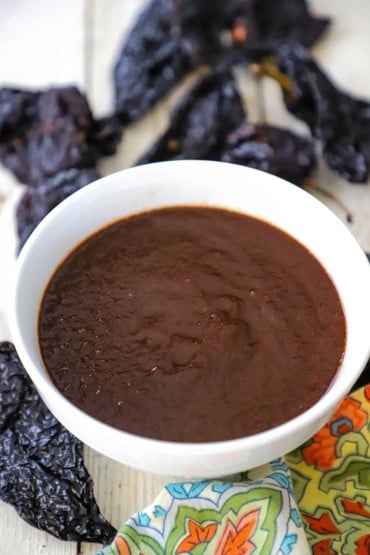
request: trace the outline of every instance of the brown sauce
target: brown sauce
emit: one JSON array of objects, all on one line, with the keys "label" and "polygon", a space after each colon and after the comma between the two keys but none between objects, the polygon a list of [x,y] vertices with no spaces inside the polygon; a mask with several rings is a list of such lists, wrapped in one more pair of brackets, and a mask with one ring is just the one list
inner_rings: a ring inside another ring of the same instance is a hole
[{"label": "brown sauce", "polygon": [[345,347],[346,333],[344,316],[336,289],[320,264],[303,246],[278,229],[257,219],[224,210],[185,207],[153,211],[128,218],[103,229],[76,248],[58,268],[47,288],[40,308],[39,341],[45,364],[56,386],[71,402],[97,419],[129,432],[152,438],[185,442],[208,442],[242,437],[274,427],[308,409],[323,395],[337,371]]}]

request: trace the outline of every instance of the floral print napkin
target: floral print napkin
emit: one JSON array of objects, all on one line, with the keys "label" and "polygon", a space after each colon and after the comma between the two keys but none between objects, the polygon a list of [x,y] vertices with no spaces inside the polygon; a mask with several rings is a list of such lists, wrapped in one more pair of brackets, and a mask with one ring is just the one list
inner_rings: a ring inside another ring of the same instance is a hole
[{"label": "floral print napkin", "polygon": [[311,440],[284,458],[236,477],[231,481],[214,480],[197,482],[170,483],[160,493],[153,504],[134,515],[120,528],[113,544],[97,555],[249,555],[370,555],[370,386],[366,386],[345,399],[331,419]]},{"label": "floral print napkin", "polygon": [[370,555],[370,384],[347,397],[342,403],[332,418],[311,440],[285,458],[290,468],[295,493],[308,540],[311,544],[314,555]]}]

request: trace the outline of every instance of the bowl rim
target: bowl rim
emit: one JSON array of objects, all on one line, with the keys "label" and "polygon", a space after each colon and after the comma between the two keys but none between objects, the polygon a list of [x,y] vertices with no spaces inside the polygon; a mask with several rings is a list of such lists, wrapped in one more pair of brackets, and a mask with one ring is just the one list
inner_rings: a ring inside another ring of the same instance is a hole
[{"label": "bowl rim", "polygon": [[[294,434],[301,429],[304,424],[313,420],[319,415],[332,410],[343,398],[356,379],[357,375],[352,379],[349,375],[341,387],[336,387],[338,371],[333,378],[332,383],[319,400],[303,412],[283,423],[258,433],[234,439],[209,442],[181,442],[161,440],[133,434],[105,423],[85,412],[72,403],[57,389],[55,385],[42,374],[34,363],[23,340],[18,314],[17,302],[19,283],[25,261],[31,256],[33,249],[37,248],[39,236],[43,235],[56,217],[74,203],[80,201],[106,182],[108,183],[131,173],[151,171],[154,166],[168,168],[174,165],[179,170],[196,165],[198,169],[213,166],[215,170],[221,167],[229,166],[241,168],[247,174],[254,176],[261,174],[273,183],[279,182],[279,187],[288,187],[297,195],[305,196],[307,200],[326,212],[328,217],[340,224],[350,237],[354,248],[361,252],[366,261],[366,256],[351,233],[337,216],[326,206],[307,192],[274,175],[251,168],[223,162],[203,160],[183,160],[177,161],[158,162],[121,170],[96,180],[68,197],[53,209],[36,228],[24,246],[16,262],[16,276],[12,299],[12,308],[9,319],[12,339],[23,364],[49,408],[55,403],[64,405],[78,418],[85,420],[86,424],[99,428],[104,435],[120,437],[126,445],[138,443],[149,452],[154,446],[162,453],[175,451],[179,455],[192,453],[198,457],[206,457],[210,455],[225,454],[243,450],[256,448],[266,445],[272,440],[283,439],[288,433]],[[363,355],[363,368],[370,355],[370,339],[367,350]],[[140,187],[139,183],[134,187]]]}]

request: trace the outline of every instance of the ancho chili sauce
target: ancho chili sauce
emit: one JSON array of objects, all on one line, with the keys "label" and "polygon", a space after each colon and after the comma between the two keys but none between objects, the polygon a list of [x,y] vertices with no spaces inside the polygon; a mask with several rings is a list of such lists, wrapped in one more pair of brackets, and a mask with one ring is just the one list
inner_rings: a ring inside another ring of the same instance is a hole
[{"label": "ancho chili sauce", "polygon": [[243,437],[278,425],[306,410],[322,396],[336,373],[345,348],[346,330],[342,306],[333,283],[316,259],[298,242],[280,230],[260,220],[224,210],[199,207],[178,207],[158,210],[136,215],[113,224],[90,237],[73,251],[59,267],[49,283],[41,305],[39,321],[39,341],[45,364],[57,388],[73,403],[97,419],[129,432],[153,438],[185,442],[207,442]]}]

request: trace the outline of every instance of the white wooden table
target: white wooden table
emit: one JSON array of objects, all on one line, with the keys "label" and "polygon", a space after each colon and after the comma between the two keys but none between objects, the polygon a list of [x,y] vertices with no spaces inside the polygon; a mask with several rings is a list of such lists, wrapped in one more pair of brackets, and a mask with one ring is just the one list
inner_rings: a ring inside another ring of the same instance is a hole
[{"label": "white wooden table", "polygon": [[[143,4],[143,0],[64,0],[60,2],[49,0],[1,0],[0,5],[0,86],[13,85],[28,87],[41,87],[52,84],[75,83],[85,90],[96,113],[103,114],[111,109],[113,97],[111,71],[125,32],[129,29],[135,15]],[[342,86],[353,92],[370,98],[370,65],[368,60],[370,48],[370,3],[366,0],[315,0],[310,3],[317,12],[335,17],[333,26],[327,37],[314,50],[323,65]],[[103,513],[116,527],[139,509],[151,502],[166,480],[162,478],[136,471],[114,462],[87,448],[85,452],[86,463],[94,479],[96,496]],[[14,209],[22,189],[5,169],[0,169],[0,340],[11,339],[7,323],[9,299],[13,281],[15,255]],[[0,503],[0,554],[17,553],[24,555],[50,554],[54,555],[93,554],[99,546],[59,542],[45,533],[35,530],[23,522],[9,506]],[[138,123],[126,130],[119,153],[101,164],[101,172],[106,174],[129,166],[164,128],[168,118],[168,109],[183,90],[190,86],[194,78],[190,77],[180,88]],[[364,248],[370,250],[370,189],[368,185],[350,185],[339,179],[322,165],[319,174],[320,185],[333,192],[344,201],[355,216],[350,228]],[[267,81],[263,84],[267,121],[283,125],[292,125],[297,129],[304,129],[303,125],[287,114],[282,106],[276,84]],[[251,119],[258,118],[257,88],[252,80],[241,76],[241,84]],[[339,208],[322,197],[343,220],[344,215]]]}]

